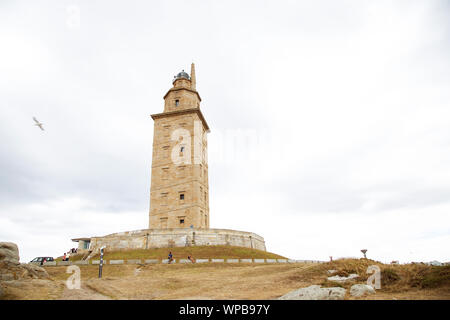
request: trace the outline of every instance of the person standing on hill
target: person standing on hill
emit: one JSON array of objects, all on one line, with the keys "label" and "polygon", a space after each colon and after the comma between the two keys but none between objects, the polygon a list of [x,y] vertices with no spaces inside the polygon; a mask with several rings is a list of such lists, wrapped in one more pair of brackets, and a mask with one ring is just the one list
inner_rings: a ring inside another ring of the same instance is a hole
[{"label": "person standing on hill", "polygon": [[169,264],[173,261],[173,257],[171,252],[169,252],[168,258],[168,262]]}]

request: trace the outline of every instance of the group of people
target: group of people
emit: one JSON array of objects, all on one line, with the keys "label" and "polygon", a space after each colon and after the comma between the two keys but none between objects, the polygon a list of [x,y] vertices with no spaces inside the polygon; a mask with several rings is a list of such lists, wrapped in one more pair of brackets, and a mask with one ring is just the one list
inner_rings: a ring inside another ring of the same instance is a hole
[{"label": "group of people", "polygon": [[63,259],[62,257],[62,261],[69,261],[70,257],[70,251],[66,253],[64,253]]},{"label": "group of people", "polygon": [[[168,262],[169,264],[174,260],[173,257],[172,253],[170,251],[168,257]],[[196,263],[195,262],[194,258],[190,255],[188,255],[187,259],[191,261],[192,263]]]},{"label": "group of people", "polygon": [[70,256],[73,252],[75,254],[77,253],[77,249],[76,248],[72,248],[66,253],[64,253],[62,260],[63,261],[69,261],[70,257]]}]

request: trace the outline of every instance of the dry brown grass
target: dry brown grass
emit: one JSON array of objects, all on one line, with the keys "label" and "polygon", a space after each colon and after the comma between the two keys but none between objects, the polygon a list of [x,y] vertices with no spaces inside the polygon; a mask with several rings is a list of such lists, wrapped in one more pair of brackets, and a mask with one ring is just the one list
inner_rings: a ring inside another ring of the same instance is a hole
[{"label": "dry brown grass", "polygon": [[324,286],[341,286],[348,289],[354,282],[339,284],[327,280],[327,270],[334,269],[341,274],[357,273],[361,276],[356,283],[364,283],[367,278],[366,270],[369,265],[377,264],[385,274],[390,274],[391,280],[382,284],[382,288],[376,294],[360,298],[355,298],[348,295],[345,299],[450,299],[450,286],[448,282],[448,267],[433,267],[422,265],[384,265],[378,262],[364,259],[346,259],[323,264],[222,264],[208,263],[204,264],[142,265],[104,265],[102,280],[98,278],[98,266],[80,266],[83,292],[77,293],[65,291],[61,293],[61,285],[71,275],[66,273],[66,267],[45,267],[55,284],[55,289],[51,292],[46,289],[40,293],[31,285],[20,292],[15,292],[13,299],[27,298],[50,299],[62,298],[67,299],[217,299],[275,299],[290,291],[314,284],[320,284]]},{"label": "dry brown grass", "polygon": [[[450,287],[450,266],[441,266],[439,267],[422,264],[386,265],[374,260],[364,259],[340,259],[334,261],[315,266],[309,271],[314,274],[322,275],[324,285],[330,284],[327,278],[326,270],[337,270],[336,274],[342,276],[346,276],[352,273],[356,273],[360,276],[356,281],[360,283],[365,283],[371,274],[367,274],[367,268],[371,265],[376,265],[380,267],[381,273],[381,284],[383,292],[400,293],[418,289],[420,291],[426,289],[440,288],[445,291]],[[354,282],[350,281],[340,285],[345,288],[349,288]]]},{"label": "dry brown grass", "polygon": [[[104,259],[108,260],[123,259],[167,259],[169,252],[172,252],[173,258],[176,259],[186,259],[189,255],[197,259],[208,259],[215,258],[219,259],[236,258],[240,259],[249,258],[267,258],[271,259],[284,258],[284,257],[273,253],[249,248],[230,246],[193,246],[191,247],[179,247],[165,248],[116,250],[112,251],[105,250],[104,255]],[[99,254],[96,254],[92,259],[99,259]]]},{"label": "dry brown grass", "polygon": [[61,283],[50,280],[34,279],[28,279],[21,281],[14,281],[6,283],[0,283],[0,285],[4,292],[4,296],[2,296],[2,299],[9,300],[53,300],[59,298],[62,294],[65,286]]},{"label": "dry brown grass", "polygon": [[[165,265],[108,265],[104,266],[102,279],[98,279],[98,267],[92,266],[80,266],[82,281],[84,286],[97,293],[113,299],[253,299],[274,299],[287,292],[309,283],[307,278],[292,279],[303,270],[310,268],[310,264],[266,264],[262,265],[248,264],[209,264]],[[47,271],[54,281],[63,283],[70,275],[65,273],[66,267],[46,267]]]},{"label": "dry brown grass", "polygon": [[[201,265],[143,266],[138,274],[128,278],[127,282],[133,283],[127,289],[121,286],[121,290],[117,291],[115,286],[104,286],[101,280],[93,279],[90,285],[98,291],[119,299],[162,299],[187,299],[199,297],[211,299],[272,299],[282,295],[287,291],[295,289],[302,283],[288,280],[291,275],[309,266],[305,265],[295,267],[286,265],[225,265],[203,264]],[[118,283],[125,284],[121,278]]]}]

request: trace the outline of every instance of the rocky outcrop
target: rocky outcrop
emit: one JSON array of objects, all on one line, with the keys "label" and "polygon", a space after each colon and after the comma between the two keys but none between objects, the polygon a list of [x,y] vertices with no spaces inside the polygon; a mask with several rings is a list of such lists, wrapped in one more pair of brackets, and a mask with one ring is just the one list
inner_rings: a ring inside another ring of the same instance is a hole
[{"label": "rocky outcrop", "polygon": [[348,281],[359,277],[359,275],[357,274],[350,274],[350,275],[346,277],[344,276],[340,276],[338,275],[326,278],[330,281],[341,282],[343,282]]},{"label": "rocky outcrop", "polygon": [[354,284],[350,289],[350,293],[351,295],[356,297],[360,297],[366,294],[373,294],[375,293],[375,289],[371,286],[364,284]]},{"label": "rocky outcrop", "polygon": [[22,277],[27,278],[41,279],[49,277],[47,271],[43,268],[33,264],[23,264],[21,265],[24,270]]},{"label": "rocky outcrop", "polygon": [[277,299],[282,300],[343,300],[346,293],[346,289],[337,287],[326,288],[322,288],[318,285],[312,285],[305,288],[301,288],[290,292]]},{"label": "rocky outcrop", "polygon": [[36,265],[30,264],[21,264],[19,261],[19,253],[17,245],[13,243],[9,242],[0,242],[0,281],[6,281],[26,279],[32,278],[33,279],[45,279],[49,277],[46,270]]},{"label": "rocky outcrop", "polygon": [[18,248],[16,244],[11,242],[0,242],[0,262],[10,263],[11,264],[18,265],[20,264],[19,259],[19,253]]}]

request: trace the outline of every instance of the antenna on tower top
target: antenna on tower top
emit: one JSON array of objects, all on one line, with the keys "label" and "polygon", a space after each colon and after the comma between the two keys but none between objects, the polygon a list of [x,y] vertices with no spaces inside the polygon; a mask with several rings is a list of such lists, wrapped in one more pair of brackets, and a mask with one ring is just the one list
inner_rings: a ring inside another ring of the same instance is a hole
[{"label": "antenna on tower top", "polygon": [[191,81],[191,89],[195,91],[196,89],[196,81],[195,70],[195,66],[193,62],[191,64],[191,75],[190,73]]}]

